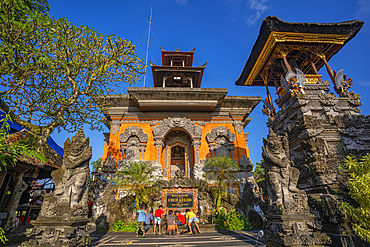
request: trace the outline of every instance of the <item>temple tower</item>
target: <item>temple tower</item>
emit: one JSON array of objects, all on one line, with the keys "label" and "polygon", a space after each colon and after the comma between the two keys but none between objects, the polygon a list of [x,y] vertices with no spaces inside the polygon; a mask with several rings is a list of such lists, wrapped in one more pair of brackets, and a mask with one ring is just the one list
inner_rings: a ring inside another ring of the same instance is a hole
[{"label": "temple tower", "polygon": [[[348,42],[358,33],[364,22],[355,20],[338,23],[293,23],[281,21],[276,17],[266,17],[262,23],[259,35],[242,73],[236,82],[236,85],[247,86],[262,86],[266,88],[267,96],[264,102],[264,112],[268,117],[267,126],[279,135],[287,134],[289,142],[289,157],[300,171],[298,187],[307,193],[311,210],[323,226],[323,232],[347,235],[351,231],[346,226],[344,214],[339,208],[339,201],[348,199],[345,182],[347,178],[346,174],[338,168],[346,155],[359,155],[370,151],[370,125],[367,118],[359,114],[360,99],[359,95],[349,91],[353,80],[348,77],[337,67],[335,72],[329,65],[330,59]],[[347,236],[340,237],[332,235],[333,243],[342,243],[354,241]],[[322,66],[326,68],[330,81],[323,81],[319,71]],[[270,91],[271,87],[276,89],[277,98],[274,105]],[[330,92],[329,86],[332,81],[335,94]],[[308,245],[302,242],[301,245]]]}]

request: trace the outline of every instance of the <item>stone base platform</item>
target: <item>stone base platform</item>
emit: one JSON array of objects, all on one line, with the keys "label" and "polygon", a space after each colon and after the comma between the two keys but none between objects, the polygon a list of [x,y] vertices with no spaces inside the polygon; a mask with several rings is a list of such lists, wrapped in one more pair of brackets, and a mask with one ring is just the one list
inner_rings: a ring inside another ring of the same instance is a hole
[{"label": "stone base platform", "polygon": [[274,215],[265,215],[267,220],[264,225],[265,231],[265,238],[268,239],[266,246],[270,247],[285,246],[315,246],[330,245],[331,241],[330,237],[325,234],[318,231],[313,231],[321,229],[319,224],[315,221],[315,217],[311,214],[307,213],[308,214],[296,214]]},{"label": "stone base platform", "polygon": [[90,243],[91,239],[88,235],[84,234],[90,229],[90,219],[86,218],[72,218],[68,220],[54,217],[44,217],[30,222],[35,227],[27,229],[26,234],[31,239],[27,242],[25,242],[23,246],[44,246],[48,245],[53,246],[84,246],[89,243]]}]

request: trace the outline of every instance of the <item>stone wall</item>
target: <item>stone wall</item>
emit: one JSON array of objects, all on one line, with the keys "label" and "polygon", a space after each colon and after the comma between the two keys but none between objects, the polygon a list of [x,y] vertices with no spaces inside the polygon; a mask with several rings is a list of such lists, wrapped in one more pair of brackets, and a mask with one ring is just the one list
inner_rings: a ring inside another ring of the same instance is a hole
[{"label": "stone wall", "polygon": [[339,207],[339,201],[351,201],[347,189],[348,174],[340,167],[345,156],[350,155],[358,158],[370,151],[370,116],[360,115],[359,107],[361,104],[359,95],[353,94],[339,97],[329,92],[329,82],[325,81],[319,84],[306,84],[304,89],[306,94],[300,94],[293,97],[288,93],[281,95],[276,102],[280,108],[274,119],[267,123],[277,134],[281,135],[286,133],[289,141],[290,159],[294,161],[295,165],[300,171],[298,187],[306,192],[308,196],[308,200],[311,211],[322,224],[324,232],[339,234],[350,234],[351,230],[344,213]]}]

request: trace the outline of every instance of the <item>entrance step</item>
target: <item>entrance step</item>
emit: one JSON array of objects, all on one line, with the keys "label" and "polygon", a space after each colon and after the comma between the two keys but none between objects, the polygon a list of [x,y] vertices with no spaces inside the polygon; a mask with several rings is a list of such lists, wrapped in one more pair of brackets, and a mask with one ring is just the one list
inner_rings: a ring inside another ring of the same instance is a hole
[{"label": "entrance step", "polygon": [[[217,232],[215,224],[198,224],[201,232]],[[152,224],[146,233],[149,234],[153,234],[153,230],[154,226]],[[161,229],[161,233],[164,234],[165,234],[167,229],[166,226],[162,226]],[[187,228],[185,227],[187,226],[183,226],[185,225],[177,227],[179,228],[179,233]],[[156,226],[156,234],[158,234],[158,226]]]}]

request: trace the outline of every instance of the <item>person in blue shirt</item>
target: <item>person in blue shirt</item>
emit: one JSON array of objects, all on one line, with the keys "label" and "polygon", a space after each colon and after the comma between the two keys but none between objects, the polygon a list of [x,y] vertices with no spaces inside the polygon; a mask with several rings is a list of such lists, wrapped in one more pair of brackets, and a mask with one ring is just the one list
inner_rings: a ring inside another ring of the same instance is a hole
[{"label": "person in blue shirt", "polygon": [[153,223],[154,220],[153,215],[153,210],[150,210],[150,214],[149,212],[145,217],[145,225],[144,232],[148,232],[147,231],[152,223]]},{"label": "person in blue shirt", "polygon": [[146,212],[143,209],[143,204],[140,204],[139,207],[140,209],[138,210],[136,214],[137,220],[137,226],[136,233],[136,237],[138,237],[139,232],[143,232],[142,238],[143,237],[145,236],[144,225]]}]

